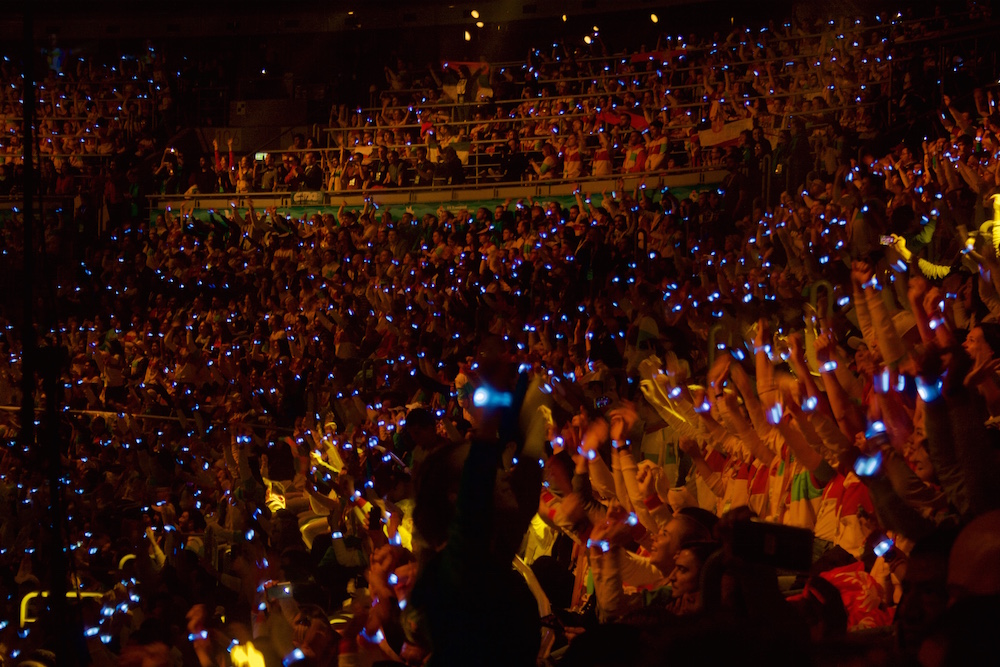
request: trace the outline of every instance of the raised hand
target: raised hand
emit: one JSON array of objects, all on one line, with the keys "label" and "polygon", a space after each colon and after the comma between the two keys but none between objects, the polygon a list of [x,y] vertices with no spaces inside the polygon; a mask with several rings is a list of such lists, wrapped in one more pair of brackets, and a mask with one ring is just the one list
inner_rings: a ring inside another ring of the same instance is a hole
[{"label": "raised hand", "polygon": [[663,474],[663,470],[660,466],[654,465],[640,465],[637,472],[636,477],[640,494],[642,498],[650,498],[657,494],[657,485]]},{"label": "raised hand", "polygon": [[831,360],[833,353],[834,345],[831,337],[829,333],[825,331],[818,335],[814,341],[814,348],[817,359],[821,364]]},{"label": "raised hand", "polygon": [[694,438],[685,437],[680,439],[679,444],[680,449],[686,454],[693,459],[697,459],[702,457],[701,449],[698,443]]},{"label": "raised hand", "polygon": [[583,455],[590,459],[596,457],[597,451],[601,444],[608,440],[610,431],[608,422],[603,419],[598,418],[590,422],[582,438],[580,446]]},{"label": "raised hand", "polygon": [[915,274],[910,277],[908,281],[907,296],[912,307],[923,307],[924,298],[930,286],[925,277],[919,274]]},{"label": "raised hand", "polygon": [[869,262],[857,260],[852,263],[851,277],[856,286],[861,286],[870,282],[874,274]]},{"label": "raised hand", "polygon": [[610,422],[610,436],[612,440],[619,441],[630,431],[638,419],[638,414],[634,406],[630,403],[625,403],[622,406],[611,411],[608,415]]}]

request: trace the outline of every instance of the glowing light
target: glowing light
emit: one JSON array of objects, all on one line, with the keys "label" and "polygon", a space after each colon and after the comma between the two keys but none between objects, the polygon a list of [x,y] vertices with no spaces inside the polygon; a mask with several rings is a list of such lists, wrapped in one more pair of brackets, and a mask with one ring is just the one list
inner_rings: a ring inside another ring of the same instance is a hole
[{"label": "glowing light", "polygon": [[653,13],[650,16],[650,18],[651,22],[655,24],[658,23],[658,18],[657,14]]},{"label": "glowing light", "polygon": [[584,42],[589,45],[590,44],[592,43],[592,40],[590,36],[589,35],[584,37]]},{"label": "glowing light", "polygon": [[480,17],[480,13],[476,10],[472,10],[471,13],[471,17],[475,19],[481,18]]},{"label": "glowing light", "polygon": [[464,37],[465,41],[471,41],[471,35],[469,31],[465,31],[464,33]]},{"label": "glowing light", "polygon": [[477,28],[482,28],[484,27],[484,23],[481,21],[477,21],[475,25],[476,25]]}]

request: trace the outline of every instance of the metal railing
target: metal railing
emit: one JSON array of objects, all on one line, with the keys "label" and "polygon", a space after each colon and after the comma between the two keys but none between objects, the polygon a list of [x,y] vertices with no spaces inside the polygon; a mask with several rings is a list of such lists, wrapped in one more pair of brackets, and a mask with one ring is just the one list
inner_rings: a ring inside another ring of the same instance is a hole
[{"label": "metal railing", "polygon": [[327,191],[228,193],[194,193],[183,195],[149,195],[152,210],[166,210],[167,205],[176,210],[183,208],[199,210],[227,210],[233,207],[244,209],[251,201],[258,210],[273,207],[280,209],[298,206],[317,207],[336,207],[345,203],[350,207],[360,207],[376,200],[379,206],[402,206],[431,203],[449,204],[488,199],[518,199],[573,196],[578,185],[582,193],[613,191],[620,198],[622,193],[635,191],[643,183],[647,192],[662,191],[666,189],[714,185],[722,181],[728,171],[712,167],[673,170],[668,172],[653,172],[581,178],[522,182],[499,182],[487,184],[442,185],[357,191]]}]

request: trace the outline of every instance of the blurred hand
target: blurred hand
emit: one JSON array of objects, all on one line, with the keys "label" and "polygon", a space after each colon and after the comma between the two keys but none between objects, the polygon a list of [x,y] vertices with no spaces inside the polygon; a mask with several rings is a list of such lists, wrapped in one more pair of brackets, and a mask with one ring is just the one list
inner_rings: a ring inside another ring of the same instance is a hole
[{"label": "blurred hand", "polygon": [[929,288],[929,283],[925,277],[919,274],[915,274],[910,277],[908,283],[907,295],[912,307],[923,306],[923,300]]},{"label": "blurred hand", "polygon": [[757,325],[757,329],[754,341],[755,349],[763,347],[768,341],[767,333],[768,331],[768,321],[764,318],[759,318]]},{"label": "blurred hand", "polygon": [[923,307],[928,316],[932,316],[935,314],[942,314],[939,305],[943,298],[941,291],[936,287],[930,287],[923,296]]},{"label": "blurred hand", "polygon": [[610,433],[608,422],[601,418],[597,418],[589,423],[586,430],[583,435],[581,445],[584,455],[590,458],[589,452],[594,451],[595,453],[602,443],[608,441]]},{"label": "blurred hand", "polygon": [[595,543],[606,540],[613,546],[620,546],[631,542],[631,527],[624,522],[629,515],[622,506],[613,500],[609,506],[605,520],[594,526],[590,539]]},{"label": "blurred hand", "polygon": [[870,282],[874,274],[872,269],[868,262],[857,260],[852,263],[851,277],[855,284],[859,286],[864,285]]},{"label": "blurred hand", "polygon": [[640,465],[636,477],[641,498],[649,498],[656,494],[657,490],[657,485],[663,474],[663,470],[660,466],[654,465]]},{"label": "blurred hand", "polygon": [[686,437],[680,439],[679,444],[680,449],[686,454],[692,458],[701,458],[702,454],[701,449],[698,443],[695,439]]},{"label": "blurred hand", "polygon": [[639,418],[634,406],[630,403],[626,402],[620,407],[609,412],[608,416],[610,420],[610,436],[612,440],[621,441],[623,436],[630,432]]},{"label": "blurred hand", "polygon": [[[733,366],[738,366],[738,364],[732,364],[732,357],[728,354],[722,354],[717,356],[712,366],[709,370],[707,377],[708,385],[717,391],[721,388],[722,383],[730,372]],[[695,405],[700,405],[697,399]]]},{"label": "blurred hand", "polygon": [[831,360],[833,354],[834,346],[831,335],[824,331],[818,335],[814,341],[814,348],[818,362],[823,363]]},{"label": "blurred hand", "polygon": [[570,523],[575,524],[585,517],[585,510],[581,497],[576,493],[570,493],[563,498],[559,505],[558,512]]},{"label": "blurred hand", "polygon": [[787,337],[789,348],[791,355],[791,360],[798,364],[805,364],[805,352],[802,338],[802,334],[798,332],[794,332]]}]

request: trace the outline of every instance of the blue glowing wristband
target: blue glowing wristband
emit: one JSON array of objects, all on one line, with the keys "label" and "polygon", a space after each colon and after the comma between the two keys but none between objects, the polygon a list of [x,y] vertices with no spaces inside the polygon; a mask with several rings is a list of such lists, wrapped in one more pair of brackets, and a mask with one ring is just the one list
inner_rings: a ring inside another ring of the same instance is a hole
[{"label": "blue glowing wristband", "polygon": [[882,456],[881,452],[875,452],[875,454],[868,456],[861,456],[856,459],[854,466],[854,472],[859,477],[871,477],[879,471],[882,461]]},{"label": "blue glowing wristband", "polygon": [[360,637],[369,643],[374,644],[379,644],[385,639],[384,634],[380,628],[372,635],[368,634],[365,628],[362,628],[359,634]]},{"label": "blue glowing wristband", "polygon": [[919,397],[926,403],[933,402],[941,397],[943,385],[943,381],[939,379],[932,382],[925,381],[921,376],[916,376],[915,381]]},{"label": "blue glowing wristband", "polygon": [[284,667],[288,667],[293,664],[306,659],[306,656],[300,648],[296,648],[284,658],[283,657],[282,664]]},{"label": "blue glowing wristband", "polygon": [[600,540],[596,541],[588,538],[587,545],[588,548],[599,548],[603,552],[608,552],[610,549],[610,544],[608,540]]}]

